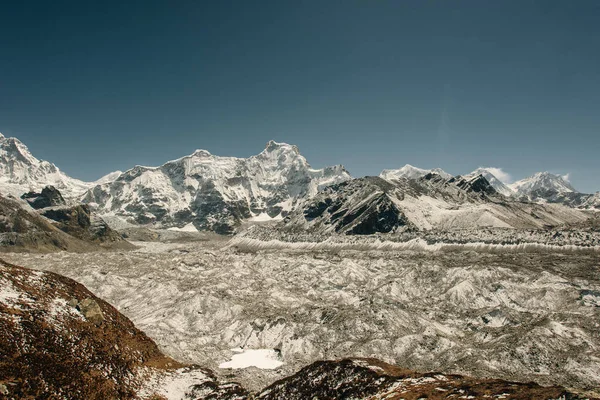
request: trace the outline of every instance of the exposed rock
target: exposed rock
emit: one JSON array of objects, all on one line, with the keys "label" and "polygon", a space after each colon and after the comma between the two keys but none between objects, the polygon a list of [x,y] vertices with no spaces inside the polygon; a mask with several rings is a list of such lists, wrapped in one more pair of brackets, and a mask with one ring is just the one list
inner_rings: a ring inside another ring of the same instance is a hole
[{"label": "exposed rock", "polygon": [[293,227],[295,223],[299,229],[305,229],[350,234],[363,234],[386,233],[396,231],[401,228],[407,228],[411,226],[403,212],[394,204],[393,198],[402,197],[401,193],[396,193],[395,186],[378,177],[367,177],[344,182],[324,189],[313,198],[304,203],[302,209],[291,214],[285,221],[288,227]]},{"label": "exposed rock", "polygon": [[[102,310],[97,302],[91,298],[86,298],[77,305],[77,309],[80,310],[86,319],[97,324],[102,322],[104,320],[104,316]],[[118,350],[118,345],[116,349]]]},{"label": "exposed rock", "polygon": [[104,246],[117,246],[123,248],[132,247],[129,243],[125,241],[121,235],[109,227],[107,223],[100,217],[91,211],[88,205],[83,204],[71,207],[55,207],[44,209],[40,211],[41,215],[53,221],[54,226],[70,235],[89,242],[98,243]]},{"label": "exposed rock", "polygon": [[41,209],[49,207],[58,206],[62,206],[67,205],[59,190],[52,186],[47,186],[39,193],[33,192],[29,192],[22,195],[21,198],[26,200],[30,204],[32,208],[37,209]]},{"label": "exposed rock", "polygon": [[[86,214],[84,207],[65,208],[69,210],[80,210],[75,213],[71,212],[62,213],[51,207],[36,212],[28,207],[23,208],[22,203],[0,196],[0,251],[50,251],[63,250],[77,252],[100,250],[108,247],[112,248],[116,247],[126,249],[134,246],[125,241],[119,234],[112,230],[97,216]],[[50,215],[63,217],[70,216],[63,222],[55,222],[41,216],[38,212]]]},{"label": "exposed rock", "polygon": [[466,191],[471,191],[471,192],[484,194],[489,196],[493,196],[498,194],[494,188],[482,174],[470,178],[457,180],[459,181],[456,184],[457,186]]}]

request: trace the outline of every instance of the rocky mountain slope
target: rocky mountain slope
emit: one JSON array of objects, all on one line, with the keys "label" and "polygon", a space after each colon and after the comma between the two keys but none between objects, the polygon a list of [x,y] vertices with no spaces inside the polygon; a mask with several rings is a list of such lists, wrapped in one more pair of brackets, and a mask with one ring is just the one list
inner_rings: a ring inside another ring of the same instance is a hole
[{"label": "rocky mountain slope", "polygon": [[40,193],[30,192],[23,196],[25,201],[13,198],[6,198],[0,195],[0,251],[50,251],[63,250],[80,252],[98,250],[106,248],[130,249],[135,247],[123,239],[121,235],[109,227],[104,220],[90,210],[87,205],[81,205],[67,206],[60,192],[53,187],[47,187]]},{"label": "rocky mountain slope", "polygon": [[486,227],[509,228],[540,228],[584,221],[589,217],[580,211],[558,205],[545,205],[513,201],[498,193],[482,174],[472,177],[452,177],[448,179],[433,172],[416,179],[404,179],[387,181],[378,177],[371,177],[356,179],[326,188],[312,198],[305,201],[280,224],[279,228],[285,232],[309,232],[315,234],[335,233],[358,234],[391,233],[413,229],[424,230],[436,229],[441,230],[469,229]]},{"label": "rocky mountain slope", "polygon": [[121,174],[115,181],[91,188],[84,197],[85,201],[95,206],[100,213],[116,215],[140,224],[150,223],[164,227],[183,227],[191,223],[195,228],[203,230],[213,230],[219,233],[230,233],[244,220],[266,220],[284,217],[300,200],[316,194],[319,188],[350,179],[348,172],[341,165],[322,169],[312,169],[296,146],[271,141],[260,154],[246,159],[240,158],[215,156],[203,150],[198,150],[190,155],[167,163],[159,167],[136,167]]}]

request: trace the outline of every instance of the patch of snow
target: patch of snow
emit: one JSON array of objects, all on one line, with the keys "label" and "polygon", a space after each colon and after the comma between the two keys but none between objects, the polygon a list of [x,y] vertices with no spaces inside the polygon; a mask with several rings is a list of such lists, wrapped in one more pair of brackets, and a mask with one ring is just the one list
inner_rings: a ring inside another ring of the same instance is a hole
[{"label": "patch of snow", "polygon": [[238,348],[231,350],[236,353],[232,356],[231,360],[220,364],[218,368],[225,369],[240,369],[254,367],[261,369],[275,369],[283,365],[280,354],[276,350],[270,349],[251,349],[245,350]]},{"label": "patch of snow", "polygon": [[187,395],[192,386],[201,384],[212,380],[204,371],[199,369],[182,368],[171,372],[163,373],[155,373],[145,384],[138,394],[143,398],[156,394],[164,397],[168,400],[182,400],[188,398]]},{"label": "patch of snow", "polygon": [[166,229],[171,231],[186,232],[198,232],[198,231],[192,223],[191,222],[181,228],[173,227]]},{"label": "patch of snow", "polygon": [[251,218],[250,221],[255,222],[259,222],[276,221],[281,220],[284,218],[280,215],[278,215],[274,217],[270,217],[267,213],[263,212]]}]

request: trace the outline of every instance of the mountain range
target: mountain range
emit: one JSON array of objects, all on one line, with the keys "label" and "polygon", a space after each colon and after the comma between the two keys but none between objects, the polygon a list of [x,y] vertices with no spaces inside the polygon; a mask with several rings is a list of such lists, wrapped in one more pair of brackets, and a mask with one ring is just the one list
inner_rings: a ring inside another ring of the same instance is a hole
[{"label": "mountain range", "polygon": [[[226,234],[232,233],[246,222],[257,222],[279,220],[296,221],[296,227],[305,226],[327,225],[326,231],[342,233],[390,232],[403,228],[428,229],[470,226],[533,227],[578,221],[582,217],[576,212],[562,208],[600,209],[600,192],[593,194],[580,193],[563,177],[543,171],[509,185],[494,176],[494,168],[480,168],[466,175],[455,177],[439,168],[427,170],[408,165],[396,170],[383,170],[379,177],[353,178],[342,165],[313,169],[296,146],[270,141],[260,154],[246,158],[215,156],[204,150],[197,150],[191,154],[156,167],[136,166],[124,172],[116,171],[93,182],[85,182],[68,176],[52,163],[35,158],[25,145],[16,138],[7,138],[0,134],[0,193],[18,198],[24,193],[51,185],[59,189],[69,203],[84,202],[101,215],[128,224],[195,230],[208,230]],[[316,221],[323,213],[329,215],[324,221]]]}]

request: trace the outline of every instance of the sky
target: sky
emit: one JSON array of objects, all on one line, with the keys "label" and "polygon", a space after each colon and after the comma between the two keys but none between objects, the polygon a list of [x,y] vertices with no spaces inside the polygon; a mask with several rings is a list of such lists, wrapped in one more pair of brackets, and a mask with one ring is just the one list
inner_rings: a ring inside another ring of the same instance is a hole
[{"label": "sky", "polygon": [[92,181],[113,170],[125,170],[135,165],[158,165],[202,148],[218,155],[246,157],[261,152],[269,139],[296,144],[314,168],[343,163],[353,176],[375,175],[408,163],[423,168],[440,167],[453,174],[465,174],[481,166],[501,168],[510,181],[544,170],[568,176],[575,187],[584,192],[600,191],[600,1],[460,0],[388,0],[162,1],[30,1],[0,2],[0,132],[25,142],[36,157],[53,162],[72,177]]}]

